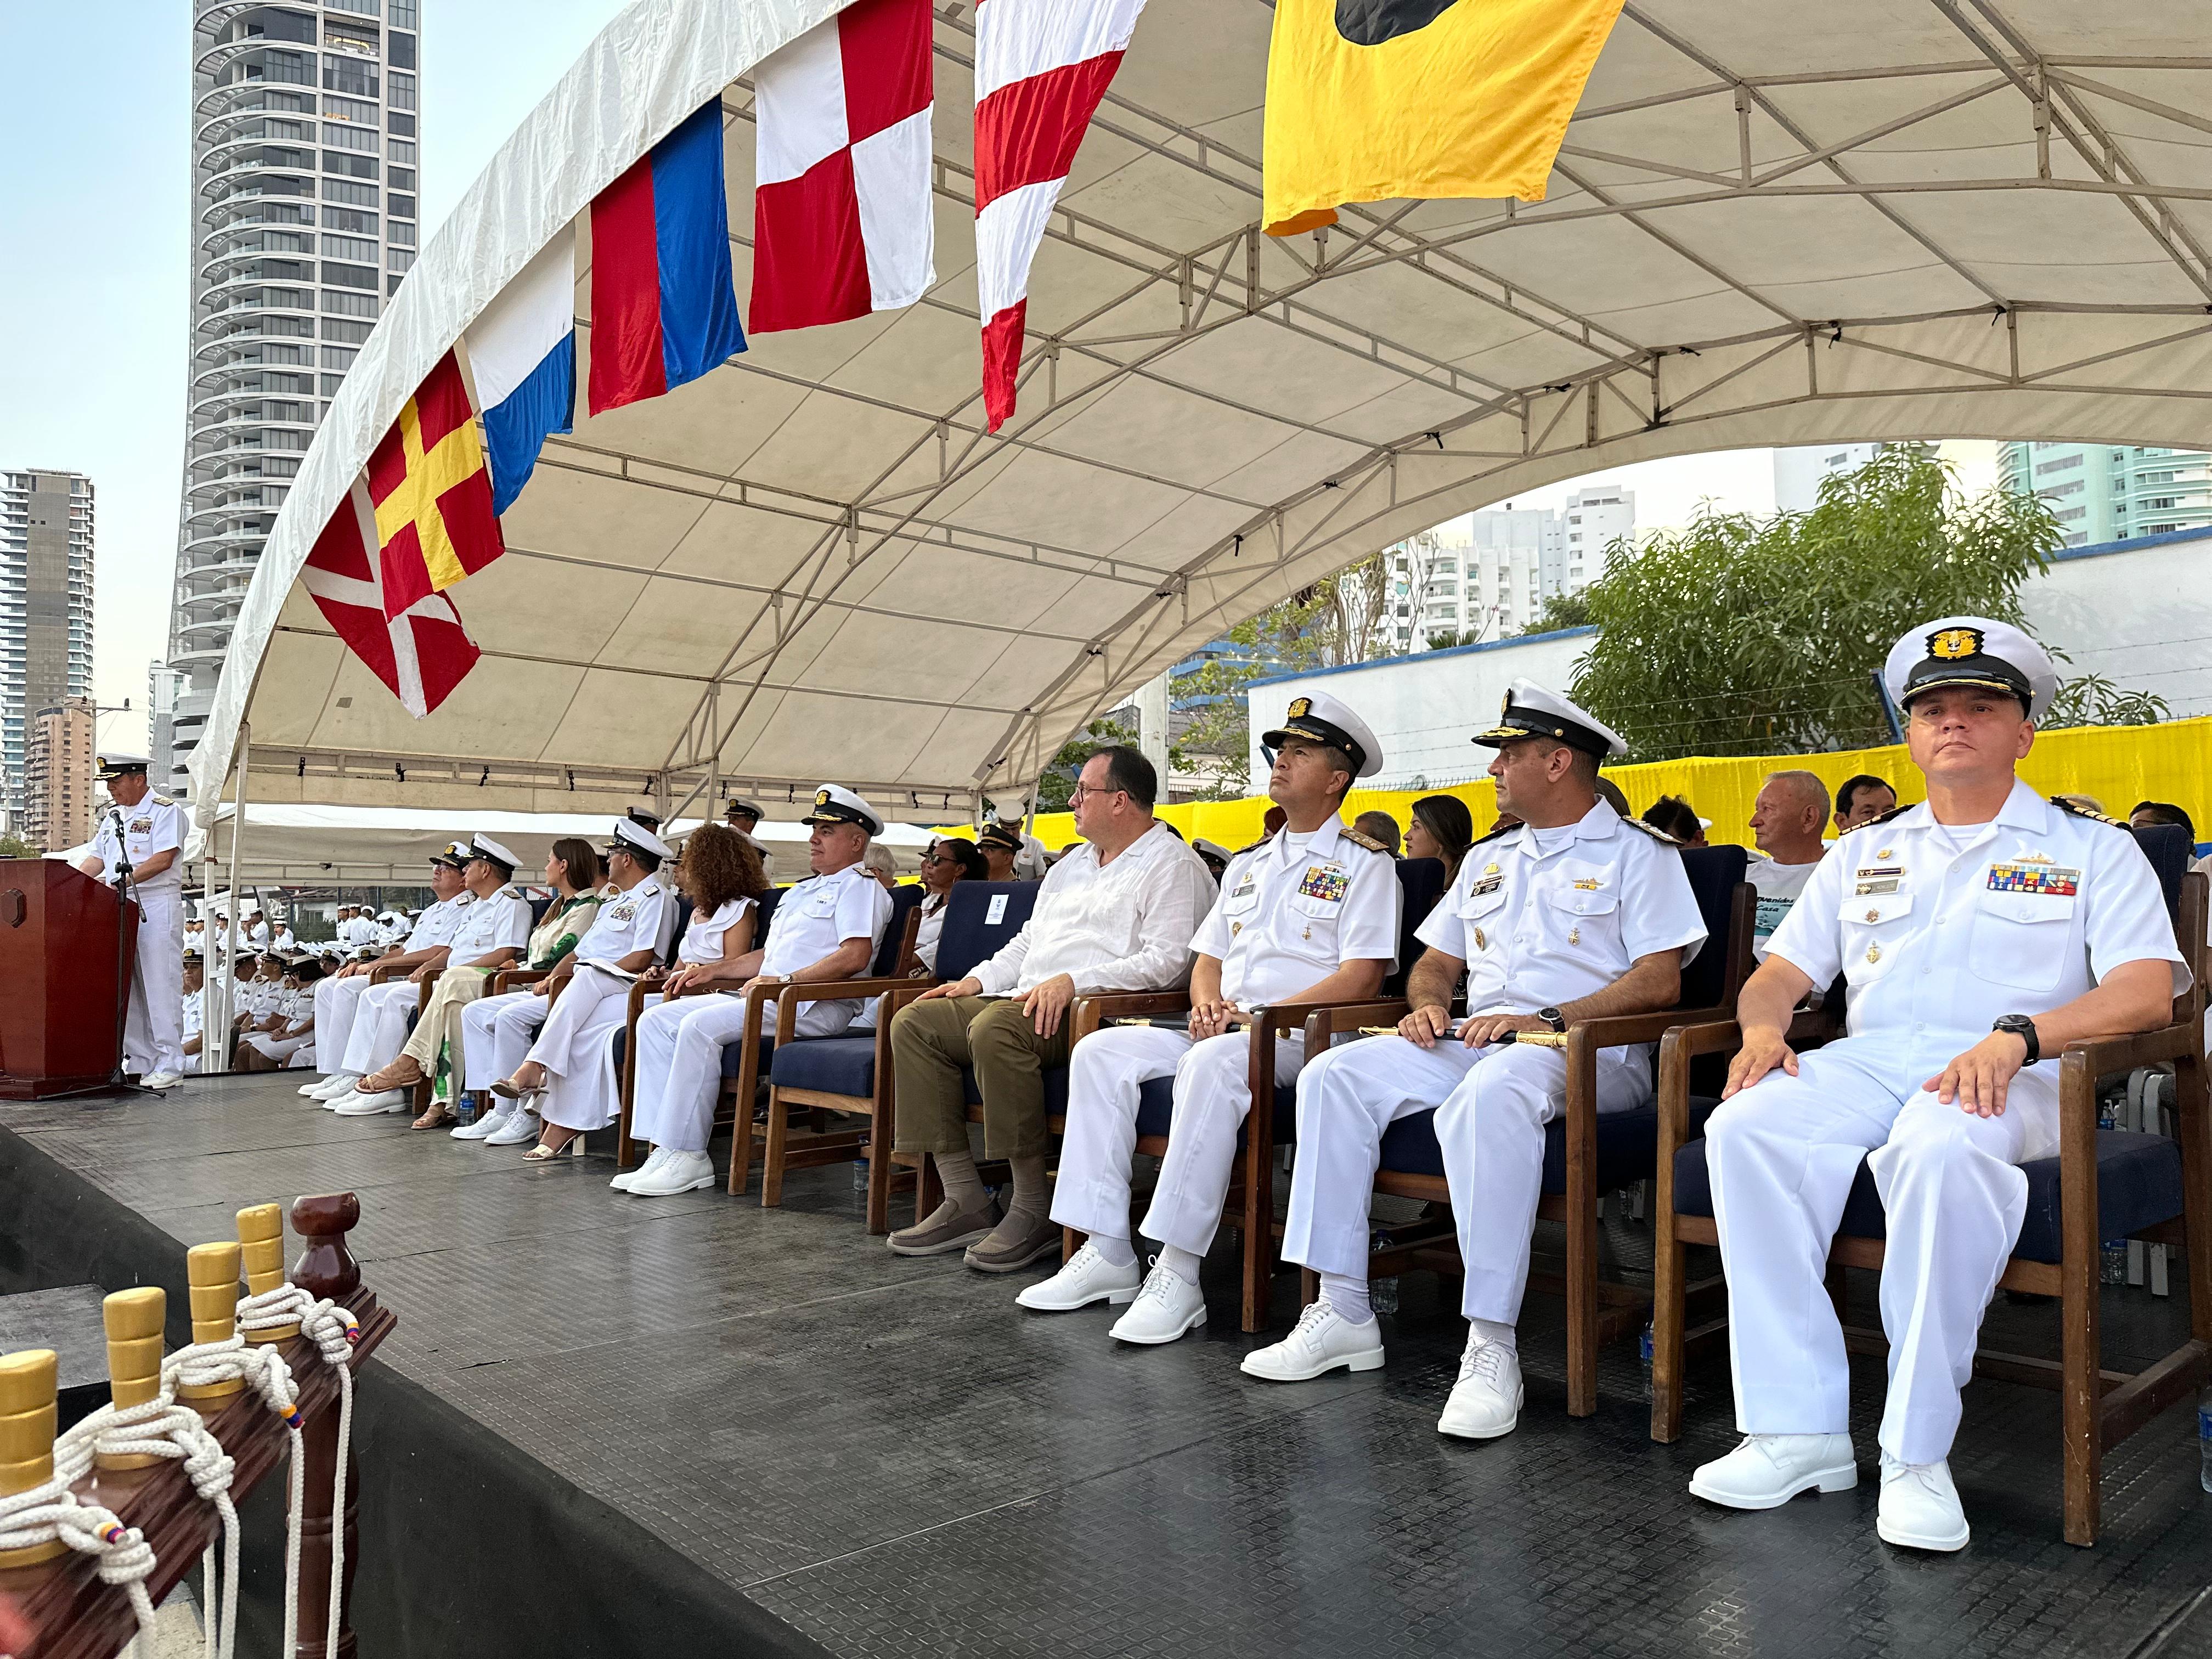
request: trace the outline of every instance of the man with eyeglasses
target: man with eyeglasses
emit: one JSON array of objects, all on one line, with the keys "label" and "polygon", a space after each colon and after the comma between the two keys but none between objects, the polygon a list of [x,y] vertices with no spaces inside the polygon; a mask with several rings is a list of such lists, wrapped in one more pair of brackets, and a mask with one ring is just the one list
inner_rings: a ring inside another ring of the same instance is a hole
[{"label": "man with eyeglasses", "polygon": [[[1013,939],[964,979],[933,988],[893,1018],[890,1036],[897,1082],[897,1149],[932,1155],[946,1196],[939,1210],[889,1239],[894,1252],[912,1256],[962,1251],[969,1267],[993,1273],[1016,1271],[1058,1248],[1059,1229],[1049,1218],[1043,1071],[1068,1063],[1068,1008],[1080,993],[1174,990],[1187,981],[1193,957],[1190,942],[1217,895],[1212,877],[1196,854],[1154,817],[1157,773],[1136,749],[1114,744],[1094,751],[1084,764],[1069,802],[1085,843],[1047,873],[1030,920]],[[986,1157],[1011,1162],[1012,1200],[1000,1220],[976,1176],[961,1075],[971,1066],[982,1101]]]}]

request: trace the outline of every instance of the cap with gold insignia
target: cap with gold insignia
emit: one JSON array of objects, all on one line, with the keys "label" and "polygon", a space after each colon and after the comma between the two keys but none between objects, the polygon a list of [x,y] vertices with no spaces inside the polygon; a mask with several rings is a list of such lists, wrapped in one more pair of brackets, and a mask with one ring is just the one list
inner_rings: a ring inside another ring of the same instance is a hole
[{"label": "cap with gold insignia", "polygon": [[726,817],[749,817],[757,822],[765,817],[764,811],[757,803],[747,799],[733,798],[726,803]]},{"label": "cap with gold insignia", "polygon": [[626,809],[625,817],[647,830],[658,832],[663,821],[661,814],[647,807],[632,806]]},{"label": "cap with gold insignia", "polygon": [[648,853],[663,861],[673,856],[672,850],[657,834],[627,817],[617,821],[613,827],[612,842],[606,850],[610,856],[617,852],[635,850]]},{"label": "cap with gold insignia", "polygon": [[478,833],[471,836],[471,854],[472,859],[481,858],[495,862],[505,867],[510,873],[519,867],[520,862],[514,853],[489,836]]},{"label": "cap with gold insignia", "polygon": [[441,851],[431,856],[430,863],[442,865],[458,872],[464,870],[475,855],[471,844],[465,842],[455,841],[447,844]]},{"label": "cap with gold insignia", "polygon": [[1525,679],[1515,679],[1506,692],[1499,720],[1494,726],[1474,735],[1473,743],[1492,747],[1533,738],[1546,737],[1601,758],[1626,754],[1627,744],[1616,732],[1563,696]]},{"label": "cap with gold insignia", "polygon": [[103,781],[132,774],[144,774],[149,770],[150,762],[147,757],[115,753],[102,753],[95,757],[96,776]]},{"label": "cap with gold insignia", "polygon": [[994,822],[985,826],[976,836],[977,847],[994,846],[1018,853],[1022,850],[1024,844],[1019,830],[1003,823]]},{"label": "cap with gold insignia", "polygon": [[801,821],[811,825],[828,825],[848,823],[859,824],[872,836],[882,834],[884,824],[878,814],[857,793],[837,784],[823,784],[817,787],[810,812]]},{"label": "cap with gold insignia", "polygon": [[2022,629],[2002,622],[1961,615],[1941,619],[1912,631],[1895,644],[1887,660],[1882,679],[1893,703],[1902,710],[1917,696],[1938,689],[1960,687],[2001,692],[2019,699],[2031,720],[2039,717],[2056,695],[2059,678],[2049,653]]},{"label": "cap with gold insignia", "polygon": [[1285,738],[1297,737],[1341,749],[1353,760],[1355,777],[1366,778],[1380,771],[1382,761],[1381,744],[1370,726],[1341,701],[1323,693],[1298,696],[1291,701],[1280,727],[1262,733],[1261,743],[1271,760]]}]

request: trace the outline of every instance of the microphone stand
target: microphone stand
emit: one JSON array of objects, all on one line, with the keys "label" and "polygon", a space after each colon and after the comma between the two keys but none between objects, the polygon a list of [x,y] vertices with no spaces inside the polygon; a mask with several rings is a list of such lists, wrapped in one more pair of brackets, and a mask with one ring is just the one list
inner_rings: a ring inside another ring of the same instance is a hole
[{"label": "microphone stand", "polygon": [[127,913],[122,907],[136,904],[133,880],[134,867],[128,855],[125,821],[120,805],[112,802],[109,814],[115,837],[117,849],[115,891],[118,899],[117,1010],[115,1017],[115,1060],[108,1085],[112,1089],[128,1088],[125,1054],[128,1009],[132,989],[134,954],[127,927]]}]

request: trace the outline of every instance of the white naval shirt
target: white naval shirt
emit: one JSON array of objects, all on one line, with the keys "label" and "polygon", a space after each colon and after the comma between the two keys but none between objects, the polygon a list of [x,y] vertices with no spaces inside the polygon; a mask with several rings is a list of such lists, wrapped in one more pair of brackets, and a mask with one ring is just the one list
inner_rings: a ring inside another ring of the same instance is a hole
[{"label": "white naval shirt", "polygon": [[749,911],[757,908],[756,899],[744,896],[726,902],[709,915],[694,909],[677,951],[679,963],[699,964],[720,961],[727,954],[724,942],[729,928]]},{"label": "white naval shirt", "polygon": [[1355,960],[1396,960],[1401,905],[1395,859],[1349,840],[1341,822],[1333,817],[1309,837],[1283,830],[1234,856],[1225,869],[1217,901],[1192,941],[1193,951],[1222,961],[1222,997],[1247,1010],[1285,1000]]},{"label": "white naval shirt", "polygon": [[889,893],[858,862],[829,874],[811,876],[787,890],[771,919],[760,971],[764,975],[782,975],[807,967],[831,954],[846,939],[866,937],[872,949],[879,944],[893,905]]},{"label": "white naval shirt", "polygon": [[469,894],[472,902],[461,911],[459,922],[447,943],[449,950],[448,962],[456,966],[465,965],[503,948],[521,951],[527,943],[532,922],[528,902],[513,887],[503,887],[487,898]]},{"label": "white naval shirt", "polygon": [[1562,830],[1535,831],[1524,825],[1474,845],[1465,855],[1452,888],[1417,931],[1423,942],[1468,963],[1468,1012],[1528,1012],[1577,1000],[1613,984],[1641,957],[1679,947],[1684,964],[1694,958],[1707,933],[1677,848],[1646,831],[1625,823],[1612,806],[1600,799],[1578,823]]},{"label": "white naval shirt", "polygon": [[646,877],[625,892],[618,891],[599,908],[597,919],[579,944],[574,955],[580,965],[591,963],[612,963],[640,951],[651,951],[654,962],[663,958],[674,928],[677,904],[657,873]]},{"label": "white naval shirt", "polygon": [[2153,869],[2125,828],[2063,811],[2017,781],[1994,821],[1979,826],[1940,826],[1924,802],[1888,819],[1849,831],[1821,861],[1770,947],[1824,988],[1841,971],[1848,979],[1848,1034],[1907,1036],[1917,1082],[1984,1036],[2001,1015],[2047,1012],[2076,999],[2123,963],[2146,959],[2170,963],[2176,996],[2191,983]]},{"label": "white naval shirt", "polygon": [[[179,806],[151,791],[134,807],[124,808],[118,805],[100,813],[98,829],[91,846],[91,856],[101,860],[103,876],[112,877],[124,854],[135,869],[161,852],[181,848],[184,837],[184,815]],[[133,877],[134,886],[149,894],[180,890],[184,872],[181,858],[173,860],[167,869],[143,881]],[[118,846],[116,827],[118,814],[122,823],[122,838]]]},{"label": "white naval shirt", "polygon": [[[460,927],[464,912],[475,902],[475,895],[465,890],[450,899],[435,902],[423,911],[407,936],[404,950],[408,954],[449,945]],[[382,930],[372,921],[362,943],[374,943],[382,939]]]},{"label": "white naval shirt", "polygon": [[183,994],[181,1000],[181,1033],[183,1041],[188,1042],[202,1034],[204,990],[195,990]]},{"label": "white naval shirt", "polygon": [[1079,992],[1158,990],[1181,988],[1188,980],[1198,925],[1219,896],[1212,877],[1201,858],[1159,822],[1103,867],[1095,848],[1085,842],[1047,872],[1030,920],[1017,936],[973,971],[984,995],[1022,995],[1060,973],[1070,975]]},{"label": "white naval shirt", "polygon": [[1764,962],[1770,951],[1771,936],[1791,909],[1820,860],[1798,865],[1784,865],[1761,854],[1750,859],[1745,876],[1758,894],[1753,928],[1753,953],[1755,960]]}]

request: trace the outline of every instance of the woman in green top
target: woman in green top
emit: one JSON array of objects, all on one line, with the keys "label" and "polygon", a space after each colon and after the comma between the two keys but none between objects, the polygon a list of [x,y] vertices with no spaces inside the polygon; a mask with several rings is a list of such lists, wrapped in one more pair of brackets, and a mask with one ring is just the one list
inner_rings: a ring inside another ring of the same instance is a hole
[{"label": "woman in green top", "polygon": [[[555,842],[546,865],[546,878],[556,895],[528,939],[524,962],[531,969],[549,970],[572,952],[597,915],[602,871],[598,851],[582,838],[565,837]],[[486,994],[494,969],[449,967],[439,974],[405,1047],[392,1063],[363,1083],[374,1082],[380,1089],[406,1088],[445,1072],[447,1053],[459,1054],[463,1006]],[[427,1131],[454,1120],[447,1091],[435,1095],[410,1127]]]}]

